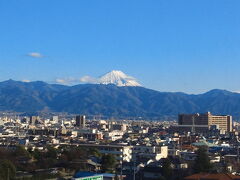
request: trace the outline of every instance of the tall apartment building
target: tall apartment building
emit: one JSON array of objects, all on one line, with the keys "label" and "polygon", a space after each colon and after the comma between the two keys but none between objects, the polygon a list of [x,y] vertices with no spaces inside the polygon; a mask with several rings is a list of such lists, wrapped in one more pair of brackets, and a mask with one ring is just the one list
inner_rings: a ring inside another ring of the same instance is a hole
[{"label": "tall apartment building", "polygon": [[51,119],[51,121],[55,122],[53,123],[58,123],[59,118],[57,117],[59,116],[53,116]]},{"label": "tall apartment building", "polygon": [[194,114],[179,114],[178,119],[178,123],[179,125],[188,126],[192,126],[193,128],[198,127],[209,127],[213,125],[216,125],[220,130],[224,130],[228,132],[231,132],[232,130],[232,116],[228,115],[213,115],[209,112],[208,112],[204,114],[198,114],[200,113]]},{"label": "tall apartment building", "polygon": [[37,121],[39,121],[40,117],[38,116],[31,116],[30,119],[29,124],[33,126],[36,125]]},{"label": "tall apartment building", "polygon": [[86,117],[83,115],[80,115],[76,116],[76,126],[81,128],[85,128],[86,122]]}]

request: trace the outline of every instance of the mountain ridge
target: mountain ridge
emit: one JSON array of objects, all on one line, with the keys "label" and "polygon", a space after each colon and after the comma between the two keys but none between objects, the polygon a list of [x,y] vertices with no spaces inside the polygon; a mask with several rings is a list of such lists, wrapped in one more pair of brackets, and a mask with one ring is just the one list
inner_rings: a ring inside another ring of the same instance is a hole
[{"label": "mountain ridge", "polygon": [[179,92],[162,92],[138,86],[118,86],[111,84],[106,85],[102,84],[82,84],[71,86],[67,86],[55,84],[49,84],[41,81],[29,82],[23,82],[11,80],[0,82],[0,111],[33,112],[37,112],[45,110],[52,112],[64,112],[77,114],[98,115],[100,114],[109,117],[148,117],[155,118],[176,116],[180,113],[200,113],[209,111],[215,114],[230,114],[237,118],[240,118],[240,94],[224,90],[215,89],[202,94],[196,94],[196,95]]}]

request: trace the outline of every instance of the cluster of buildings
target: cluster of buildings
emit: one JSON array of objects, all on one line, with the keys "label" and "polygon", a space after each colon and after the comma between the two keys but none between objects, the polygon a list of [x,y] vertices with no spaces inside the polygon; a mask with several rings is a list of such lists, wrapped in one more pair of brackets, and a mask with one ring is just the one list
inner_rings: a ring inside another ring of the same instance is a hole
[{"label": "cluster of buildings", "polygon": [[159,179],[161,176],[161,168],[163,163],[166,158],[170,160],[171,166],[176,173],[187,173],[189,167],[196,158],[195,150],[202,145],[208,147],[208,152],[211,162],[217,165],[219,171],[225,168],[232,174],[240,174],[239,153],[239,130],[240,124],[232,121],[232,117],[228,115],[213,115],[209,112],[202,114],[180,114],[177,121],[162,121],[106,120],[87,120],[86,116],[82,115],[71,117],[62,117],[54,116],[50,118],[45,118],[37,116],[25,117],[9,117],[3,116],[0,120],[0,147],[5,148],[20,144],[29,147],[35,148],[42,150],[49,144],[57,148],[61,145],[77,146],[96,149],[103,154],[112,154],[116,158],[118,165],[118,174],[126,179]]},{"label": "cluster of buildings", "polygon": [[233,127],[232,116],[228,115],[213,115],[209,112],[208,112],[204,114],[195,113],[197,114],[180,114],[178,118],[178,125],[176,126],[177,130],[193,132],[200,132],[200,133],[204,132],[208,132],[210,128],[213,128],[218,129],[222,132],[231,132],[233,131]]}]

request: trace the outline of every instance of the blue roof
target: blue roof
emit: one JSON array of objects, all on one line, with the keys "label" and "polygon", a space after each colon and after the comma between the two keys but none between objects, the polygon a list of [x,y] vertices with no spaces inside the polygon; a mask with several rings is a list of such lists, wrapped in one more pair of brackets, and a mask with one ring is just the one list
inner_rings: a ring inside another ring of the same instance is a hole
[{"label": "blue roof", "polygon": [[105,173],[101,173],[103,174],[99,174],[97,175],[102,175],[104,177],[115,177],[115,174]]},{"label": "blue roof", "polygon": [[96,173],[88,172],[78,172],[74,175],[74,179],[75,178],[87,177],[96,175]]},{"label": "blue roof", "polygon": [[101,174],[90,172],[77,172],[74,176],[74,178],[80,178],[84,177],[97,176],[97,175],[100,176],[102,175],[104,177],[115,177],[115,174],[105,173],[99,173]]}]

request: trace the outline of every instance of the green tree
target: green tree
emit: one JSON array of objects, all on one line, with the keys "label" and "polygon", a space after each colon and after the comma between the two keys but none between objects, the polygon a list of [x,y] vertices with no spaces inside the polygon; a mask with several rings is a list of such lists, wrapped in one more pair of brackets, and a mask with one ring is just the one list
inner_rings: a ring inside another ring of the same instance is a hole
[{"label": "green tree", "polygon": [[102,166],[103,173],[104,172],[113,172],[115,171],[116,161],[115,157],[113,155],[109,154],[105,155],[103,155],[102,158],[102,162],[101,160]]},{"label": "green tree", "polygon": [[31,154],[33,150],[33,149],[30,145],[27,149],[27,151]]},{"label": "green tree", "polygon": [[88,154],[87,150],[81,147],[73,147],[69,148],[64,149],[63,153],[62,151],[62,155],[64,155],[67,160],[70,161],[78,159],[83,161],[87,159],[88,158]]},{"label": "green tree", "polygon": [[30,157],[30,153],[23,147],[25,146],[18,145],[20,146],[16,146],[16,148],[14,152],[14,155],[17,157],[24,157],[22,156],[26,157]]},{"label": "green tree", "polygon": [[164,177],[162,176],[157,179],[159,180],[168,180]]},{"label": "green tree", "polygon": [[10,179],[14,179],[14,178],[16,174],[16,169],[12,162],[8,160],[2,160],[0,163],[0,179],[3,180]]},{"label": "green tree", "polygon": [[88,154],[96,157],[100,158],[102,155],[98,149],[94,148],[90,148],[88,152]]},{"label": "green tree", "polygon": [[210,160],[208,156],[206,147],[202,146],[197,150],[197,153],[196,151],[197,156],[194,163],[193,170],[195,173],[206,172],[210,172],[213,168],[212,163],[211,165]]},{"label": "green tree", "polygon": [[169,159],[165,159],[164,163],[163,161],[162,170],[162,175],[167,179],[171,179],[173,174],[173,170],[171,166],[171,163]]},{"label": "green tree", "polygon": [[34,158],[35,159],[38,161],[41,159],[42,159],[42,154],[41,153],[38,149],[34,149],[34,152],[33,150],[32,155]]},{"label": "green tree", "polygon": [[48,146],[47,149],[46,157],[49,158],[56,159],[57,157],[57,150],[51,146]]}]

